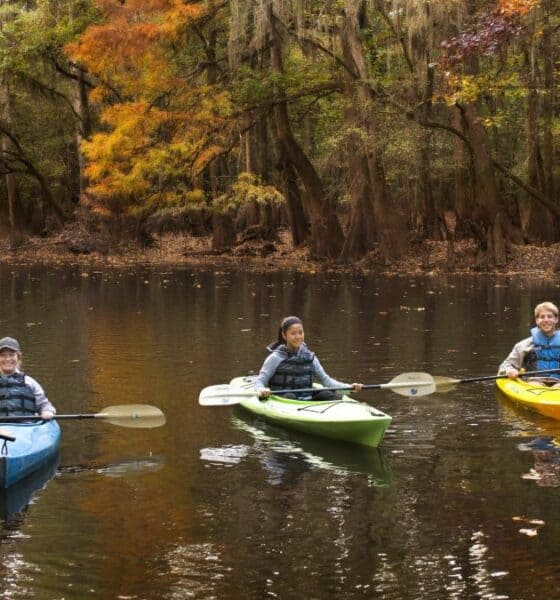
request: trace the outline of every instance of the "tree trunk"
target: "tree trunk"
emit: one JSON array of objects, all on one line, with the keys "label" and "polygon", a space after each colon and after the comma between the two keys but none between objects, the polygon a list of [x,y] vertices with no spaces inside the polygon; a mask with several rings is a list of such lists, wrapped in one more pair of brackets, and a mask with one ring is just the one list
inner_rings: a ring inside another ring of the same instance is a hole
[{"label": "tree trunk", "polygon": [[[346,64],[356,80],[358,98],[363,114],[361,121],[368,136],[367,149],[367,162],[369,174],[369,187],[372,196],[373,216],[379,247],[380,255],[384,263],[387,264],[404,256],[407,246],[406,219],[398,211],[390,200],[383,164],[381,143],[378,126],[373,108],[374,100],[371,90],[367,83],[369,76],[366,64],[364,49],[359,36],[360,18],[363,13],[364,3],[353,0],[345,0],[345,15],[342,40]],[[356,246],[356,242],[351,242],[351,246]],[[367,185],[363,190],[368,190]]]},{"label": "tree trunk", "polygon": [[70,70],[76,77],[74,100],[74,109],[79,118],[76,129],[76,138],[78,158],[78,173],[76,177],[79,192],[79,199],[88,187],[88,182],[85,173],[86,162],[85,157],[82,151],[82,142],[90,138],[92,131],[92,126],[87,87],[84,70],[77,65],[73,65]]},{"label": "tree trunk", "polygon": [[[549,16],[552,12],[552,0],[545,0],[543,4],[544,16],[544,27],[542,41],[543,73],[544,79],[543,112],[542,126],[543,132],[543,169],[544,173],[543,190],[545,197],[550,201],[556,203],[556,190],[554,177],[555,169],[555,154],[553,129],[554,125],[556,88],[555,83],[555,53],[552,39],[557,29],[556,25],[551,24]],[[553,241],[557,241],[560,225],[559,218],[549,213],[553,231]]]},{"label": "tree trunk", "polygon": [[[333,201],[327,196],[320,178],[313,165],[293,134],[288,113],[287,102],[280,101],[275,104],[274,111],[277,139],[282,148],[281,153],[291,165],[300,178],[305,189],[306,206],[311,225],[310,248],[313,258],[326,258],[333,259],[338,257],[342,248],[344,237]],[[283,74],[283,65],[281,47],[281,38],[276,26],[272,3],[269,1],[267,8],[268,23],[271,42],[270,48],[272,71],[279,74]]]},{"label": "tree trunk", "polygon": [[[375,247],[377,240],[375,224],[375,211],[373,203],[373,195],[369,165],[367,147],[362,137],[368,134],[367,124],[356,111],[356,78],[348,75],[345,81],[344,93],[347,106],[345,113],[345,124],[350,131],[358,129],[358,133],[348,136],[345,145],[345,157],[340,158],[348,161],[347,172],[348,186],[350,198],[350,212],[349,223],[345,241],[340,257],[346,262],[358,260]],[[354,64],[348,38],[343,31],[341,40],[345,59],[348,65]]]},{"label": "tree trunk", "polygon": [[[247,124],[247,129],[244,135],[245,147],[245,171],[257,175],[261,181],[267,184],[271,182],[271,175],[269,143],[266,117],[262,114],[258,114],[256,121],[252,127],[249,118]],[[236,222],[238,229],[245,229],[251,227],[261,227],[262,235],[267,239],[274,239],[278,236],[275,230],[278,225],[278,221],[275,217],[274,211],[254,200],[253,200],[241,209]]]},{"label": "tree trunk", "polygon": [[[453,143],[454,165],[454,185],[455,207],[457,218],[457,226],[454,234],[458,237],[473,235],[471,229],[464,226],[472,220],[472,188],[469,173],[470,156],[464,142],[458,137],[453,137]],[[460,109],[456,106],[451,113],[451,123],[454,128],[464,134],[463,123]]]},{"label": "tree trunk", "polygon": [[281,183],[280,186],[286,200],[286,206],[289,226],[293,245],[298,246],[308,240],[309,232],[309,225],[307,217],[304,210],[300,191],[297,180],[297,174],[292,164],[286,156],[281,146],[279,148],[280,155],[277,163],[277,167]]},{"label": "tree trunk", "polygon": [[[471,223],[474,235],[478,242],[478,256],[477,267],[483,269],[503,266],[506,261],[506,242],[504,222],[506,216],[500,205],[498,191],[488,135],[479,117],[479,107],[473,102],[460,107],[463,124],[462,129],[470,143],[471,153],[471,164],[473,183],[473,196],[472,201],[473,207]],[[465,73],[476,76],[479,72],[478,55],[472,55],[465,63]],[[475,15],[478,7],[475,0],[467,0],[466,5],[467,14]]]},{"label": "tree trunk", "polygon": [[[541,150],[539,142],[539,95],[538,91],[539,85],[537,74],[537,46],[533,43],[525,52],[525,68],[528,91],[525,106],[525,116],[527,155],[527,177],[529,185],[546,193],[544,189],[544,174],[542,169]],[[530,242],[535,243],[552,242],[554,238],[553,217],[549,211],[536,203],[527,194],[521,205],[521,213],[523,228]]]},{"label": "tree trunk", "polygon": [[496,183],[493,163],[490,154],[487,134],[472,103],[463,107],[462,113],[464,124],[464,129],[473,149],[472,162],[474,185],[474,205],[473,220],[475,224],[475,231],[480,232],[478,237],[482,260],[480,266],[484,267],[503,266],[506,261],[506,242],[503,223],[504,215],[499,206],[498,191]]},{"label": "tree trunk", "polygon": [[354,157],[350,163],[348,171],[351,178],[349,188],[351,199],[351,205],[350,221],[344,246],[341,255],[345,262],[350,262],[361,258],[373,248],[376,240],[374,220],[374,212],[371,200],[373,196],[370,183],[369,170],[367,158],[359,149],[360,145],[351,145]]},{"label": "tree trunk", "polygon": [[[225,211],[215,206],[212,221],[212,250],[220,252],[230,249],[235,244],[236,238],[235,227],[233,217],[230,211]],[[217,198],[224,192],[223,175],[226,171],[225,157],[221,156],[211,162],[207,171],[209,181],[210,195],[213,201]],[[207,81],[210,86],[214,85],[218,77],[216,57],[217,31],[214,27],[209,33],[208,42],[204,47],[208,63],[207,74]]]},{"label": "tree trunk", "polygon": [[[16,174],[7,172],[5,176],[9,229],[11,239],[15,235],[16,221],[15,217],[17,193]],[[11,120],[11,102],[8,84],[4,79],[0,83],[0,109],[2,116],[6,123],[10,124]],[[2,154],[7,156],[12,149],[12,145],[8,136],[2,135],[0,144]]]},{"label": "tree trunk", "polygon": [[[421,200],[420,213],[422,225],[422,236],[433,239],[441,239],[440,225],[440,220],[435,205],[432,182],[432,166],[431,162],[432,148],[432,140],[433,132],[429,130],[423,130],[421,137],[420,146],[419,167]],[[424,96],[424,117],[428,120],[432,120],[432,105],[434,78],[434,68],[427,64],[426,69],[427,78]]]},{"label": "tree trunk", "polygon": [[235,244],[236,238],[233,217],[228,213],[224,213],[216,212],[213,217],[212,249],[216,251],[225,251],[231,248]]},{"label": "tree trunk", "polygon": [[[244,172],[250,173],[259,174],[258,167],[258,152],[259,150],[258,139],[255,126],[250,126],[251,117],[247,117],[247,128],[244,134],[245,162]],[[236,221],[237,229],[243,229],[254,226],[259,224],[260,220],[260,212],[259,205],[256,200],[251,200],[248,204],[242,207]]]}]

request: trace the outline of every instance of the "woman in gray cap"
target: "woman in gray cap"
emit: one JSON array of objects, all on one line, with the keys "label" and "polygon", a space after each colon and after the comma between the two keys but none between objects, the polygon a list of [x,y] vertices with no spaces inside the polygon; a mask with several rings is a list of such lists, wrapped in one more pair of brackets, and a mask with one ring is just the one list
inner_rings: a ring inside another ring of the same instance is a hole
[{"label": "woman in gray cap", "polygon": [[2,415],[39,415],[46,420],[51,420],[57,411],[49,401],[41,385],[33,378],[21,371],[21,360],[22,356],[19,343],[15,338],[5,337],[0,340],[0,422]]}]

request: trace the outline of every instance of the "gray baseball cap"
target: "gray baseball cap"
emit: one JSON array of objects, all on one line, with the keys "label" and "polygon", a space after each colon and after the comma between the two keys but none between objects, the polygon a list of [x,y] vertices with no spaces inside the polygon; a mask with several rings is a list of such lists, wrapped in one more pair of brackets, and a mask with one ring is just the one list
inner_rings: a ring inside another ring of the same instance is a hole
[{"label": "gray baseball cap", "polygon": [[16,352],[20,352],[20,346],[17,340],[13,338],[9,337],[5,337],[1,339],[0,340],[0,350],[5,349],[9,349]]}]

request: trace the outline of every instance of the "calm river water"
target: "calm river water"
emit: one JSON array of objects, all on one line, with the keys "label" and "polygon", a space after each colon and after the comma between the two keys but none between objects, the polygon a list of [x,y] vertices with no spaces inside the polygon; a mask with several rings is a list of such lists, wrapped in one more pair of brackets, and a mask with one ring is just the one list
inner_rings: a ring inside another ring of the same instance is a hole
[{"label": "calm river water", "polygon": [[238,408],[203,408],[198,405],[199,390],[259,368],[282,315],[296,313],[304,320],[307,342],[333,377],[382,384],[401,372],[422,371],[459,378],[493,373],[514,342],[528,334],[534,304],[545,299],[560,301],[558,283],[482,277],[395,278],[356,278],[337,275],[253,274],[180,270],[103,270],[85,267],[20,267],[1,265],[0,270],[0,334],[18,337],[23,347],[26,370],[41,382],[61,413],[94,412],[114,404],[147,403],[162,408],[168,423],[159,429],[126,429],[98,421],[64,421],[59,462],[32,483],[38,491],[18,488],[0,495],[0,597],[12,599],[326,599],[505,599],[560,598],[560,424],[516,409],[498,396],[492,383],[459,386],[449,393],[411,399],[386,391],[363,392],[360,398],[393,415],[393,423],[379,451],[325,441],[283,431],[254,420]]}]

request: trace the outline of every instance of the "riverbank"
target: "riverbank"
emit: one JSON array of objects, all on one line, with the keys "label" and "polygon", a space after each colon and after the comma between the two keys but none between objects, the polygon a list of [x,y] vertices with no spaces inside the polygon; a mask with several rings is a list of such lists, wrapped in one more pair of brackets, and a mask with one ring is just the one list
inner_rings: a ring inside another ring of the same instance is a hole
[{"label": "riverbank", "polygon": [[[187,266],[195,268],[220,267],[259,272],[266,271],[294,271],[311,273],[324,271],[353,272],[368,274],[375,273],[387,275],[435,275],[445,273],[481,273],[476,267],[476,246],[474,240],[462,240],[455,243],[455,267],[450,271],[447,242],[430,241],[414,248],[405,259],[386,267],[382,265],[377,252],[373,251],[352,265],[346,265],[335,262],[311,260],[307,246],[292,248],[286,232],[282,232],[278,241],[273,243],[256,240],[245,242],[226,252],[212,251],[210,237],[195,237],[182,234],[167,234],[156,236],[150,246],[143,248],[132,242],[108,245],[102,251],[62,233],[49,237],[33,237],[21,238],[16,245],[5,239],[0,240],[1,261],[16,264],[42,263],[49,264],[59,263],[114,266]],[[506,266],[492,272],[498,274],[522,274],[534,276],[556,276],[560,270],[560,243],[545,247],[521,245],[511,246]]]}]

